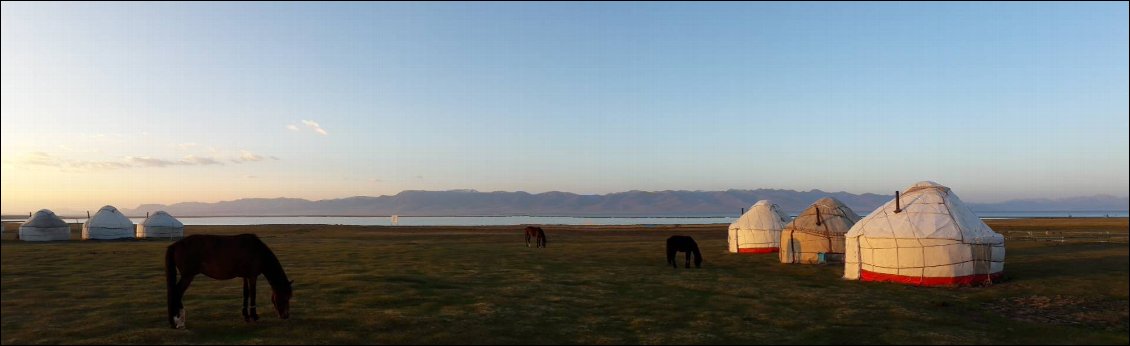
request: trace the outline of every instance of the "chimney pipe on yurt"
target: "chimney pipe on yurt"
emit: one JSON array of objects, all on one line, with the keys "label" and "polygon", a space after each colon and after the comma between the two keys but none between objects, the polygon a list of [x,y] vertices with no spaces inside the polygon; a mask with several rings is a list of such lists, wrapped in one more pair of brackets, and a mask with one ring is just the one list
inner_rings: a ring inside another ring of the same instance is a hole
[{"label": "chimney pipe on yurt", "polygon": [[895,213],[899,213],[903,210],[901,210],[900,199],[900,192],[896,190],[896,196],[895,200],[896,204],[896,207],[894,211]]}]

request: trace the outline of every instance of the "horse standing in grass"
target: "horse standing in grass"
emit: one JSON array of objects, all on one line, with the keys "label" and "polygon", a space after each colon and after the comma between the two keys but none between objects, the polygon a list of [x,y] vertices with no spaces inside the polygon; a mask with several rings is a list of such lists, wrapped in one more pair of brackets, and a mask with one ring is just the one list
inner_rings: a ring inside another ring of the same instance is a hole
[{"label": "horse standing in grass", "polygon": [[[196,274],[201,273],[216,280],[228,280],[238,277],[243,278],[243,308],[242,313],[246,322],[258,321],[258,317],[255,306],[257,277],[261,274],[266,278],[272,289],[272,302],[280,318],[286,320],[289,316],[289,302],[292,295],[292,287],[293,281],[289,281],[278,259],[268,247],[253,233],[230,236],[206,235],[190,235],[168,246],[165,258],[168,300],[168,317],[171,328],[184,328],[186,315],[182,300],[185,292]],[[177,279],[178,268],[181,276],[179,283]]]},{"label": "horse standing in grass", "polygon": [[690,269],[690,263],[692,252],[694,256],[695,268],[701,268],[702,256],[698,246],[694,239],[688,236],[675,235],[668,238],[666,245],[667,262],[677,269],[677,264],[675,259],[676,253],[680,251],[685,252],[685,267]]},{"label": "horse standing in grass", "polygon": [[528,226],[524,229],[527,248],[530,244],[531,238],[536,238],[536,247],[546,247],[547,238],[544,231],[541,227]]}]

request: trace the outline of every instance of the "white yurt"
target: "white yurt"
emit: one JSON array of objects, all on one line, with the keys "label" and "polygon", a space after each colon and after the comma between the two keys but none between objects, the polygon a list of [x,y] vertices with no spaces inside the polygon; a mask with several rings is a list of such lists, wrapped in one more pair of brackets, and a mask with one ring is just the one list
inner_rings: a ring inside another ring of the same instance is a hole
[{"label": "white yurt", "polygon": [[133,222],[118,211],[115,207],[107,205],[103,207],[92,217],[83,224],[82,235],[82,240],[93,239],[111,239],[134,238],[136,230]]},{"label": "white yurt", "polygon": [[790,220],[788,216],[781,211],[780,207],[767,200],[760,200],[752,206],[736,221],[730,225],[728,239],[730,253],[770,253],[779,251],[780,232]]},{"label": "white yurt", "polygon": [[54,214],[51,210],[45,209],[41,209],[35,213],[19,227],[18,235],[20,240],[29,241],[57,241],[70,239],[70,226],[63,220]]},{"label": "white yurt", "polygon": [[164,211],[157,211],[151,215],[144,221],[136,226],[136,237],[140,239],[149,238],[182,238],[184,235],[184,227],[183,223]]},{"label": "white yurt", "polygon": [[837,199],[830,197],[824,197],[815,202],[802,212],[782,230],[780,239],[781,245],[779,256],[781,263],[842,263],[844,254],[844,236],[860,218],[856,213]]},{"label": "white yurt", "polygon": [[1003,236],[993,231],[972,212],[949,188],[930,181],[917,183],[855,224],[846,235],[845,279],[868,281],[886,281],[925,286],[943,286],[987,284],[1000,278],[1003,272],[1005,249]]}]

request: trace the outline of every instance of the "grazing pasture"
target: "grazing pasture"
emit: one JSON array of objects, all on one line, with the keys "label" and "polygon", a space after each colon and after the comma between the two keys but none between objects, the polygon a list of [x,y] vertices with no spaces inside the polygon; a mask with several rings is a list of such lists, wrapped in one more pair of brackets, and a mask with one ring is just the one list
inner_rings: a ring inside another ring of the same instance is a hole
[{"label": "grazing pasture", "polygon": [[[781,264],[776,254],[742,255],[726,253],[726,225],[638,226],[542,226],[554,236],[554,246],[543,249],[525,247],[522,227],[378,227],[289,225],[263,226],[187,226],[185,235],[256,233],[274,252],[295,284],[289,320],[280,320],[266,299],[259,301],[261,320],[246,324],[241,314],[242,281],[219,281],[198,275],[186,295],[187,329],[168,328],[163,255],[169,240],[79,241],[76,224],[70,242],[34,243],[15,241],[15,225],[6,223],[0,254],[0,341],[4,344],[218,344],[315,344],[390,343],[431,344],[502,343],[668,344],[855,343],[945,344],[964,343],[1050,344],[1127,344],[1128,336],[1128,286],[1130,282],[1130,247],[1124,242],[1098,242],[1072,237],[1072,232],[1125,240],[1129,221],[1121,219],[1056,219],[988,220],[988,224],[1002,234],[1029,237],[1027,232],[1061,235],[1072,242],[1008,239],[1004,283],[984,288],[927,288],[841,280],[842,266]],[[665,261],[665,239],[676,234],[693,236],[704,254],[702,269],[673,269]]]}]

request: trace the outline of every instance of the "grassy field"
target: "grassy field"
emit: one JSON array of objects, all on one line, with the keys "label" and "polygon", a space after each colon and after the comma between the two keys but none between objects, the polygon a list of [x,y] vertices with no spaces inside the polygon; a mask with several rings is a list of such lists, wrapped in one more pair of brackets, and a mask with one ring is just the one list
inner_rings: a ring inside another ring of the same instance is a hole
[{"label": "grassy field", "polygon": [[[199,276],[187,293],[188,330],[169,330],[166,320],[163,254],[167,241],[25,243],[13,240],[14,228],[7,224],[0,251],[0,340],[4,344],[90,344],[349,344],[366,343],[517,344],[526,343],[639,344],[888,343],[911,344],[1128,344],[1129,246],[1125,243],[1056,242],[1021,240],[1007,242],[1006,282],[986,288],[929,288],[841,280],[842,266],[779,264],[776,255],[727,255],[724,226],[547,226],[548,249],[525,248],[521,227],[190,226],[185,233],[257,233],[276,252],[296,287],[291,319],[283,322],[272,312],[266,280],[260,280],[260,322],[245,324],[240,314],[241,286],[238,280],[218,281]],[[1128,233],[1128,220],[1124,219],[992,220],[988,224],[1001,233],[1031,231]],[[664,239],[673,234],[693,235],[703,249],[705,261],[702,269],[673,269],[665,264]]]}]

